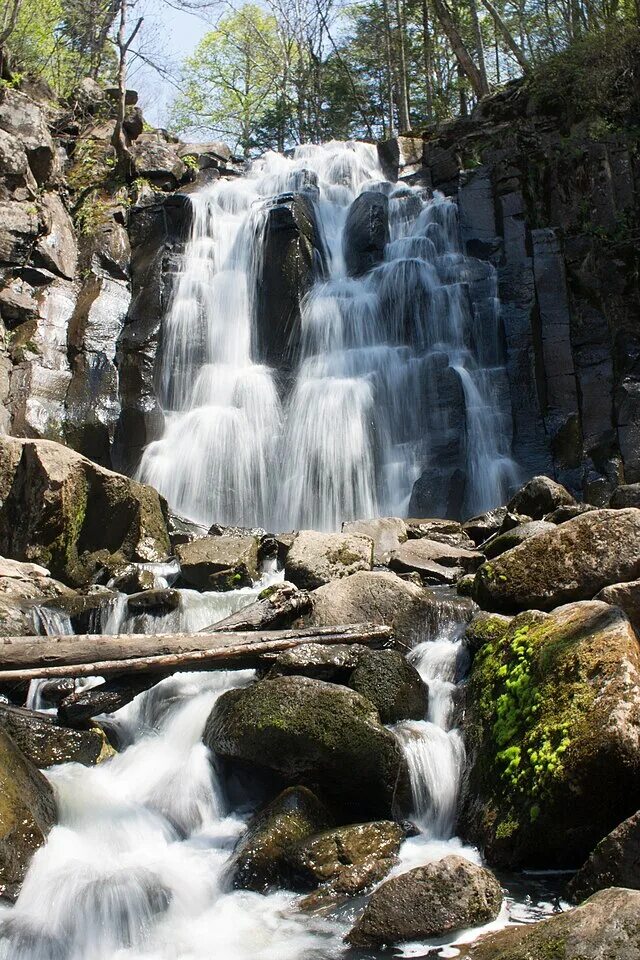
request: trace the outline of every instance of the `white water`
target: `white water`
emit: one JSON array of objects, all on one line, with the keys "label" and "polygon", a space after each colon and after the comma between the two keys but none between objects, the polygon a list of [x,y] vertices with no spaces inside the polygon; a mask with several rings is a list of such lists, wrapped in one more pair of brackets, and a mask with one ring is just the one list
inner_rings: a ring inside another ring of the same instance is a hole
[{"label": "white water", "polygon": [[[347,518],[406,514],[413,484],[426,467],[434,474],[431,515],[444,514],[449,480],[457,467],[468,476],[462,511],[468,515],[503,502],[517,475],[510,457],[510,409],[498,315],[496,273],[491,265],[461,256],[455,203],[384,179],[374,146],[356,143],[298,147],[290,157],[267,153],[242,179],[222,180],[192,196],[192,230],[163,329],[161,396],[166,418],[164,435],[145,449],[139,476],[159,489],[176,510],[203,524],[222,523],[278,529],[300,528],[335,529]],[[294,381],[291,387],[258,357],[256,285],[260,274],[266,213],[279,195],[302,190],[313,205],[327,264],[303,302],[299,353],[294,357]],[[346,275],[342,234],[349,207],[359,192],[376,189],[389,195],[391,238],[382,264],[358,280]]]},{"label": "white water", "polygon": [[[217,697],[227,689],[253,681],[253,671],[179,674],[156,685],[110,718],[128,748],[98,768],[69,764],[46,771],[59,799],[59,822],[33,860],[15,908],[0,905],[0,960],[317,960],[337,960],[347,952],[342,939],[352,921],[355,907],[325,919],[296,912],[297,895],[284,891],[266,895],[229,890],[226,863],[252,812],[247,802],[230,803],[225,785],[201,740],[204,723]],[[461,624],[452,616],[453,606],[443,599],[439,615],[426,631],[434,636],[414,648],[411,657],[430,688],[429,714],[424,721],[400,723],[394,728],[408,754],[414,803],[413,819],[421,834],[404,842],[395,874],[455,852],[479,863],[478,853],[452,836],[465,753],[452,706],[457,683],[467,667],[460,639]],[[525,920],[550,912],[551,904],[522,902],[507,901],[494,927],[508,922],[510,914]],[[251,600],[255,589],[207,596],[221,617]],[[181,591],[182,602],[174,623],[193,624],[203,620],[202,603],[192,591]],[[424,956],[429,946],[408,944],[398,950],[405,956]],[[449,940],[437,946],[441,957],[457,955]],[[460,931],[453,942],[464,942],[478,931]]]}]

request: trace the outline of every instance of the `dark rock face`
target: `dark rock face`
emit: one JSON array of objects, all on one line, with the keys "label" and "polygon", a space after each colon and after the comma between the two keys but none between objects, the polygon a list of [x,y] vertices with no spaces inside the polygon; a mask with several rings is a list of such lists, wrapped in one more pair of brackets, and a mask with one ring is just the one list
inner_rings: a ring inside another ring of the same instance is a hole
[{"label": "dark rock face", "polygon": [[366,947],[444,936],[462,928],[481,925],[496,918],[502,902],[502,890],[496,878],[489,871],[458,856],[448,856],[442,860],[410,871],[387,881],[374,892],[362,915],[346,938],[351,945]]},{"label": "dark rock face", "polygon": [[401,653],[392,650],[364,652],[348,680],[348,686],[371,701],[378,710],[381,721],[385,724],[393,724],[406,719],[424,720],[428,705],[428,690],[417,671],[405,658]]},{"label": "dark rock face", "polygon": [[390,239],[388,218],[389,206],[388,197],[382,193],[366,191],[356,198],[349,209],[343,235],[343,252],[348,272],[352,276],[361,276],[382,261],[384,256],[384,248]]},{"label": "dark rock face", "polygon": [[559,507],[566,505],[575,505],[575,498],[562,485],[545,476],[536,476],[527,482],[512,498],[507,505],[507,510],[511,513],[528,516],[533,520],[542,520],[544,516]]},{"label": "dark rock face", "polygon": [[466,960],[542,960],[548,958],[567,960],[602,960],[614,957],[618,960],[635,960],[640,950],[640,932],[637,920],[640,903],[640,893],[632,890],[614,888],[599,893],[577,908],[535,924],[511,927],[485,936],[471,946],[465,954]]},{"label": "dark rock face", "polygon": [[471,627],[471,639],[477,649],[468,685],[466,739],[470,764],[460,824],[464,836],[481,847],[490,863],[513,866],[564,867],[580,864],[603,836],[640,807],[640,686],[640,645],[626,616],[619,609],[596,601],[564,605],[549,615],[533,611],[520,614],[507,623],[491,618]]},{"label": "dark rock face", "polygon": [[74,730],[56,725],[52,717],[29,710],[0,706],[0,728],[6,732],[29,760],[40,770],[60,763],[75,762],[87,765],[92,765],[113,755],[113,751],[108,745],[103,731],[96,727],[88,730]]},{"label": "dark rock face", "polygon": [[260,359],[270,365],[282,368],[293,362],[299,350],[301,332],[300,325],[300,301],[309,288],[314,277],[323,271],[324,251],[313,208],[308,196],[303,193],[278,197],[266,212],[263,237],[262,272],[258,279],[258,299],[257,352]]},{"label": "dark rock face", "polygon": [[393,807],[407,802],[408,774],[404,757],[396,738],[381,725],[377,711],[370,701],[350,690],[336,685],[302,677],[281,677],[261,681],[244,689],[229,691],[219,698],[206,724],[203,741],[218,755],[276,773],[288,784],[302,784],[320,789],[353,820],[390,815]]},{"label": "dark rock face", "polygon": [[568,893],[572,900],[581,902],[600,890],[610,887],[622,887],[640,890],[640,812],[630,817],[617,827],[598,844],[568,886]]}]

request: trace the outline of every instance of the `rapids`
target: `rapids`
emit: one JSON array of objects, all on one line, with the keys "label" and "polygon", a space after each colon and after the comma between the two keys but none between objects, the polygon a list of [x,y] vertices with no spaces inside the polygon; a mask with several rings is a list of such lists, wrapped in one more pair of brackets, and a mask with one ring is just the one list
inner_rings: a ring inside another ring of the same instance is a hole
[{"label": "rapids", "polygon": [[[363,143],[333,143],[300,147],[287,156],[270,153],[254,163],[245,177],[219,181],[192,195],[192,226],[163,326],[159,392],[165,415],[164,435],[145,449],[137,476],[161,491],[175,510],[202,524],[218,523],[280,529],[338,529],[341,521],[360,517],[406,515],[414,482],[429,469],[428,515],[445,515],[450,482],[464,483],[462,511],[467,516],[504,502],[518,475],[511,457],[511,414],[499,313],[496,272],[492,265],[461,254],[456,204],[421,187],[390,183],[384,178],[375,147]],[[267,213],[275,202],[300,190],[312,204],[326,262],[301,304],[300,348],[294,359],[293,383],[261,360],[257,346],[261,319],[257,297]],[[390,239],[382,263],[360,278],[347,275],[343,232],[351,202],[364,191],[382,191],[389,196]]]}]

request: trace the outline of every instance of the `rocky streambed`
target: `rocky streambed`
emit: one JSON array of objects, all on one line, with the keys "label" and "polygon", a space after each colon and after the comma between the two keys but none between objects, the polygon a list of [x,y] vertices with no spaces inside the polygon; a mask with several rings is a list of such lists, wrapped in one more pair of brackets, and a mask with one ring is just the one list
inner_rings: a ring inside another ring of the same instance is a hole
[{"label": "rocky streambed", "polygon": [[[0,439],[0,619],[5,666],[26,650],[42,677],[29,683],[2,670],[0,714],[0,805],[1,957],[24,960],[171,958],[377,957],[389,949],[405,956],[454,955],[494,959],[639,957],[638,809],[640,805],[640,651],[637,635],[640,590],[640,489],[620,486],[605,510],[578,503],[565,488],[544,476],[531,479],[505,506],[468,521],[387,518],[349,522],[339,534],[200,527],[171,515],[155,490],[98,466],[55,442]],[[129,673],[126,667],[103,678],[47,675],[52,660],[38,654],[59,635],[58,647],[110,649],[106,635],[183,635],[185,647],[216,628],[241,637],[266,628],[307,630],[309,641],[252,661],[252,669]],[[386,643],[318,642],[317,631],[365,624],[391,627]]]}]

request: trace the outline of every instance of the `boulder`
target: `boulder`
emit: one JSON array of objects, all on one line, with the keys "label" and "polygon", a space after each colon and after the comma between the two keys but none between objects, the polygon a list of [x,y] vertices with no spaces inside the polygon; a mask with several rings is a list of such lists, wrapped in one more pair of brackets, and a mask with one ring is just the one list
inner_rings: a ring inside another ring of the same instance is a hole
[{"label": "boulder", "polygon": [[167,588],[154,588],[130,595],[127,600],[127,608],[130,613],[157,616],[165,616],[180,607],[180,591]]},{"label": "boulder", "polygon": [[60,170],[55,147],[40,106],[23,93],[5,85],[0,94],[0,128],[15,137],[24,146],[32,173],[39,186],[45,185],[55,177]]},{"label": "boulder", "polygon": [[23,880],[32,856],[45,840],[56,819],[56,805],[52,787],[32,762],[27,759],[11,738],[4,730],[0,730],[0,889],[10,895]]},{"label": "boulder", "polygon": [[346,685],[351,674],[357,665],[361,656],[368,648],[358,644],[334,644],[326,645],[314,643],[304,643],[278,654],[266,675],[269,679],[281,676],[302,676]]},{"label": "boulder", "polygon": [[477,569],[484,559],[481,553],[424,538],[419,540],[410,540],[391,553],[389,565],[392,570],[403,573],[415,571],[420,574],[423,581],[429,583],[454,583],[463,572]]},{"label": "boulder", "polygon": [[640,510],[631,508],[619,510],[594,510],[533,537],[499,557],[482,565],[475,576],[474,597],[482,607],[508,612],[533,608],[547,610],[570,601],[590,599],[603,587],[640,578]]},{"label": "boulder", "polygon": [[501,531],[502,527],[507,511],[506,507],[499,507],[472,518],[462,524],[462,531],[477,545],[483,542],[493,535]]},{"label": "boulder", "polygon": [[426,625],[432,618],[433,598],[431,594],[415,584],[402,580],[394,573],[363,570],[340,580],[335,580],[311,592],[312,611],[305,621],[308,625],[323,626],[350,624],[366,622],[391,626],[397,639],[404,644],[411,647],[424,638]]},{"label": "boulder", "polygon": [[137,176],[150,180],[154,185],[167,190],[175,189],[187,174],[188,168],[178,155],[176,148],[169,144],[154,133],[143,134],[135,142],[132,148]]},{"label": "boulder", "polygon": [[52,601],[70,601],[77,597],[76,593],[50,576],[45,568],[33,563],[21,563],[0,557],[0,636],[30,636],[39,634],[37,622],[37,606]]},{"label": "boulder", "polygon": [[373,564],[373,540],[367,536],[321,533],[313,531],[300,531],[288,551],[285,566],[285,578],[300,588],[313,590],[335,580],[347,577],[359,571],[370,571]]},{"label": "boulder", "polygon": [[53,717],[47,714],[41,714],[34,711],[0,705],[0,728],[5,731],[28,759],[40,769],[62,763],[73,762],[89,765],[96,764],[112,756],[114,752],[108,742],[102,729],[95,727],[85,730],[76,730],[57,725]]},{"label": "boulder", "polygon": [[398,651],[392,650],[372,651],[363,652],[348,680],[348,686],[372,702],[378,710],[381,721],[385,724],[393,724],[403,720],[422,720],[426,716],[428,704],[428,690],[415,667]]},{"label": "boulder", "polygon": [[343,253],[349,276],[361,276],[384,260],[384,249],[390,238],[389,225],[389,201],[387,196],[379,192],[367,191],[358,196],[350,206],[343,233]]},{"label": "boulder", "polygon": [[2,176],[7,187],[22,187],[28,184],[35,190],[36,185],[31,173],[24,147],[19,139],[7,131],[0,129],[0,176]]},{"label": "boulder", "polygon": [[63,581],[77,586],[88,583],[99,567],[115,554],[123,561],[132,560],[146,562],[167,560],[169,547],[165,514],[166,506],[156,491],[129,478],[100,467],[66,447],[51,441],[37,441],[0,437],[0,452],[2,467],[0,474],[0,552],[15,559],[40,563]]},{"label": "boulder", "polygon": [[514,617],[505,629],[497,623],[475,655],[467,689],[466,743],[470,762],[460,826],[465,837],[483,848],[490,863],[544,868],[578,866],[601,838],[640,807],[640,645],[624,612],[597,600],[566,605],[547,615],[533,610]]},{"label": "boulder", "polygon": [[574,504],[567,504],[557,507],[556,509],[545,515],[543,519],[548,522],[558,524],[564,523],[580,515],[594,510],[596,507],[591,504],[578,502]]},{"label": "boulder", "polygon": [[546,476],[536,476],[523,485],[507,504],[507,510],[514,513],[524,514],[535,520],[540,520],[548,513],[563,505],[572,505],[576,502],[574,498],[565,487]]},{"label": "boulder", "polygon": [[29,258],[34,242],[43,229],[42,221],[37,208],[31,203],[0,200],[0,264],[11,265],[23,264]]},{"label": "boulder", "polygon": [[640,636],[640,579],[624,583],[613,584],[604,588],[595,595],[594,599],[616,606],[622,609],[631,622],[636,631]]},{"label": "boulder", "polygon": [[408,519],[404,521],[409,539],[420,539],[424,538],[456,547],[461,547],[470,550],[474,550],[474,542],[462,528],[462,524],[457,521],[438,518]]},{"label": "boulder", "polygon": [[491,872],[455,854],[387,880],[374,892],[363,913],[347,936],[347,942],[353,946],[370,947],[441,937],[465,928],[484,925],[497,917],[502,903],[502,891],[499,883]]},{"label": "boulder", "polygon": [[380,882],[395,864],[401,843],[405,835],[401,825],[391,821],[378,821],[339,827],[327,830],[302,840],[294,845],[287,857],[295,886],[308,889],[320,886],[319,894],[304,905],[317,904],[330,898],[358,895],[374,884]]},{"label": "boulder", "polygon": [[495,613],[479,612],[467,625],[464,636],[464,644],[472,654],[477,653],[487,642],[494,642],[505,635],[512,618]]},{"label": "boulder", "polygon": [[640,507],[640,483],[619,485],[613,492],[610,499],[610,508],[623,509],[631,507]]},{"label": "boulder", "polygon": [[251,536],[239,537],[209,536],[189,542],[177,545],[175,549],[180,566],[182,579],[188,584],[202,590],[228,590],[252,585],[253,581],[259,579],[258,554],[258,538]]},{"label": "boulder", "polygon": [[399,518],[377,518],[379,519],[348,521],[342,524],[342,534],[370,537],[373,541],[374,547],[373,560],[375,565],[385,565],[388,561],[391,552],[407,540],[407,528],[405,522]]},{"label": "boulder", "polygon": [[273,885],[290,886],[290,872],[288,855],[298,843],[326,828],[330,820],[328,812],[314,794],[305,787],[293,786],[284,791],[250,822],[247,831],[241,838],[232,856],[229,868],[235,889],[245,889],[263,892]]},{"label": "boulder", "polygon": [[554,524],[543,520],[525,522],[503,533],[495,534],[481,545],[483,554],[489,559],[496,557],[529,539],[554,528]]},{"label": "boulder", "polygon": [[536,923],[514,926],[486,935],[466,949],[464,956],[467,960],[557,960],[629,960],[636,960],[640,953],[640,927],[638,923],[638,912],[640,908],[640,893],[630,890],[614,888],[598,893],[577,908]]},{"label": "boulder", "polygon": [[640,890],[640,810],[619,825],[603,839],[599,842],[586,861],[569,883],[567,892],[572,901],[581,902],[599,890],[611,887],[622,887]]},{"label": "boulder", "polygon": [[377,711],[371,702],[353,691],[337,685],[303,677],[281,677],[261,681],[243,689],[228,691],[218,699],[208,719],[204,734],[204,742],[217,755],[278,774],[288,785],[301,784],[318,788],[354,820],[389,816],[395,806],[406,804],[408,799],[408,774],[405,757],[396,738],[381,725]]}]

